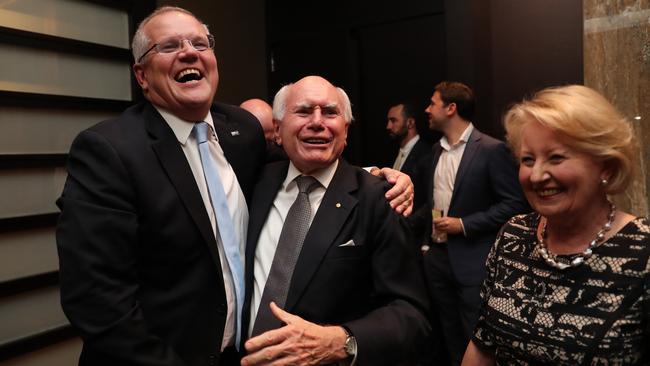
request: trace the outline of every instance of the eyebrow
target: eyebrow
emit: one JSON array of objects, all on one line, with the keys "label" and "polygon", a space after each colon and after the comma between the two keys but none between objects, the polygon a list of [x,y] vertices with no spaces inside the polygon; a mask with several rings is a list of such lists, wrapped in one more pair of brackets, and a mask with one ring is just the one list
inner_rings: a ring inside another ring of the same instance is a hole
[{"label": "eyebrow", "polygon": [[299,103],[295,105],[295,108],[303,108],[312,109],[318,107],[322,109],[326,108],[330,109],[339,107],[337,103],[331,103],[324,105],[320,105],[316,104],[316,105],[308,103]]}]

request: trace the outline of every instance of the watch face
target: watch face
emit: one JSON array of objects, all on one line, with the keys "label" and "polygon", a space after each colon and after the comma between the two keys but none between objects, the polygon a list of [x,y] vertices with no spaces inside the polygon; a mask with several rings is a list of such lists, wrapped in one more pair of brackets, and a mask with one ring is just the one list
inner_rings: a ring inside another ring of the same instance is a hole
[{"label": "watch face", "polygon": [[346,339],[344,349],[346,353],[350,356],[356,356],[357,350],[357,345],[356,338],[352,336],[348,336]]}]

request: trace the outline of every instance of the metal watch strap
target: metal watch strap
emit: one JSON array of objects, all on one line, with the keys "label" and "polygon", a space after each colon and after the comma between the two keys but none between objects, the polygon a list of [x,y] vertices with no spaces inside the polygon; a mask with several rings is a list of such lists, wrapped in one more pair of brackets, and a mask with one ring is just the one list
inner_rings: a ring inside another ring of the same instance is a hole
[{"label": "metal watch strap", "polygon": [[357,354],[357,344],[356,339],[349,329],[348,327],[342,326],[345,332],[347,337],[346,338],[344,346],[344,350],[349,357],[355,357]]}]

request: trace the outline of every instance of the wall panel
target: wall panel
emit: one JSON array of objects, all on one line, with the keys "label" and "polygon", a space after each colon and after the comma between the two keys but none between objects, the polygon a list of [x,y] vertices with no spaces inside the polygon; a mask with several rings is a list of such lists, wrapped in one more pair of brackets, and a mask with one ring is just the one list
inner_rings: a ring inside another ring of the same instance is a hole
[{"label": "wall panel", "polygon": [[50,366],[68,366],[77,365],[82,343],[78,337],[61,342],[56,343],[44,348],[5,361],[0,363],[0,366],[41,366],[45,365]]},{"label": "wall panel", "polygon": [[121,100],[131,100],[130,66],[127,62],[89,57],[34,48],[0,43],[0,90],[20,92],[46,94]]},{"label": "wall panel", "polygon": [[26,277],[45,273],[58,270],[58,259],[55,243],[55,227],[0,233],[0,283]]},{"label": "wall panel", "polygon": [[128,13],[121,10],[81,1],[69,0],[22,0],[20,1],[4,1],[0,3],[0,24],[5,27],[38,33],[129,49],[129,36],[128,32],[129,20]]},{"label": "wall panel", "polygon": [[0,154],[56,154],[67,153],[74,138],[80,131],[102,120],[115,116],[116,113],[105,112],[47,109],[20,108],[14,107],[0,107]]},{"label": "wall panel", "polygon": [[57,212],[58,210],[55,205],[55,200],[60,196],[66,176],[65,168],[55,167],[49,168],[18,169],[4,170],[0,170],[0,200],[3,204],[0,207],[0,218],[5,218]]},{"label": "wall panel", "polygon": [[52,330],[67,325],[68,321],[61,310],[58,287],[52,286],[15,295],[3,298],[0,302],[0,341],[0,345],[4,344],[41,333],[45,331]]}]

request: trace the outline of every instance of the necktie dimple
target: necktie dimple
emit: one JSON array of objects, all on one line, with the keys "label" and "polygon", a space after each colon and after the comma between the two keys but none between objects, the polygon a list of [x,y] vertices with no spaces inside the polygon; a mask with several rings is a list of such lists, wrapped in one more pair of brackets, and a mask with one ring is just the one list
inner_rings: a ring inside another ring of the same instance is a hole
[{"label": "necktie dimple", "polygon": [[309,193],[321,184],[312,176],[300,176],[295,179],[299,190],[298,195],[289,210],[283,225],[274,257],[264,289],[253,329],[252,336],[258,335],[266,331],[280,327],[281,323],[271,312],[269,305],[272,300],[280,307],[284,307],[292,275],[306,235],[309,229],[311,214],[311,205],[309,199]]},{"label": "necktie dimple", "polygon": [[232,277],[235,289],[236,301],[236,341],[235,345],[238,349],[241,337],[241,316],[244,297],[244,276],[239,247],[239,239],[234,226],[227,204],[227,200],[221,179],[215,164],[210,153],[209,144],[207,143],[210,130],[209,124],[205,122],[195,123],[194,130],[197,141],[202,165],[210,197],[217,223],[217,232],[221,239],[228,264]]}]

